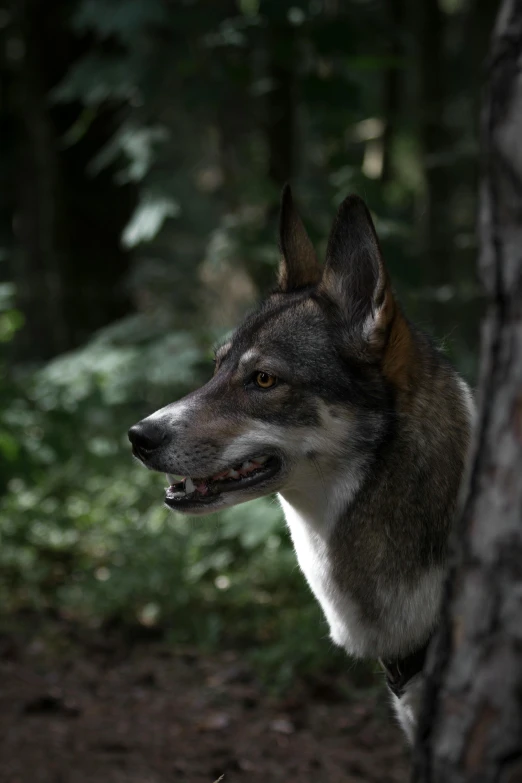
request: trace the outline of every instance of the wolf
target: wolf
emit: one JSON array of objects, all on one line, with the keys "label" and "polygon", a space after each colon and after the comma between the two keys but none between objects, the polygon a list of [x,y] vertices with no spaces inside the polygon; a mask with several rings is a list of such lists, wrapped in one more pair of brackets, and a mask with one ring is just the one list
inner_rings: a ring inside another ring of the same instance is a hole
[{"label": "wolf", "polygon": [[473,405],[471,390],[430,338],[408,322],[393,292],[372,219],[363,199],[350,194],[339,207],[328,239],[325,263],[321,266],[288,187],[283,191],[279,229],[281,258],[277,286],[215,354],[215,373],[206,385],[135,424],[128,432],[134,454],[146,467],[169,474],[165,503],[180,514],[207,514],[277,492],[300,567],[326,618],[332,641],[357,658],[379,659],[384,670],[397,715],[408,739],[413,740],[422,686],[422,672],[427,646],[438,624],[451,530],[472,429]]}]

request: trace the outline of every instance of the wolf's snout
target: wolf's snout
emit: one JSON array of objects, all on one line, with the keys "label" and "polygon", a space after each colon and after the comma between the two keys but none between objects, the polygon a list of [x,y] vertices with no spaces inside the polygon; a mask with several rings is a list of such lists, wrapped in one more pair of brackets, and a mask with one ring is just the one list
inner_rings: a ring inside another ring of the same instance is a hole
[{"label": "wolf's snout", "polygon": [[131,427],[128,432],[128,436],[136,456],[143,460],[160,446],[166,437],[165,429],[159,426],[157,422],[144,419]]}]

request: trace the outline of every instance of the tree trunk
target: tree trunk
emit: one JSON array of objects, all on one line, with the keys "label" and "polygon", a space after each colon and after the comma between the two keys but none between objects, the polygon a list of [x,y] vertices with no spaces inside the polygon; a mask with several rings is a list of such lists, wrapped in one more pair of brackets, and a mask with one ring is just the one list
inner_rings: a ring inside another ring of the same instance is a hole
[{"label": "tree trunk", "polygon": [[46,357],[68,349],[66,318],[64,310],[63,281],[59,263],[65,252],[65,239],[63,230],[62,185],[59,166],[58,141],[49,111],[49,104],[39,42],[42,37],[40,27],[36,30],[33,21],[34,4],[29,0],[21,0],[14,8],[15,27],[20,47],[19,61],[13,88],[13,106],[17,127],[14,151],[17,164],[14,189],[17,206],[14,222],[16,235],[22,249],[13,258],[12,274],[17,286],[17,303],[26,316],[25,327],[17,345],[24,358]]},{"label": "tree trunk", "polygon": [[424,709],[414,761],[414,780],[424,783],[494,783],[520,783],[522,779],[522,83],[520,65],[522,53],[522,0],[504,0],[493,37],[488,93],[483,118],[484,167],[481,194],[480,226],[482,247],[480,268],[489,303],[483,329],[479,407],[476,440],[459,525],[457,550],[451,570],[442,628],[429,656]]},{"label": "tree trunk", "polygon": [[[296,163],[296,129],[295,70],[296,36],[294,28],[286,22],[275,21],[268,27],[267,38],[268,73],[271,85],[266,104],[265,134],[268,156],[268,179],[273,188],[272,192],[273,196],[267,205],[266,223],[269,228],[267,235],[274,236],[278,220],[280,205],[280,193],[285,183],[291,181],[295,173]],[[274,270],[270,265],[255,264],[249,271],[259,292],[265,293],[274,283]]]},{"label": "tree trunk", "polygon": [[119,122],[119,106],[108,106],[99,110],[82,137],[73,145],[64,144],[64,137],[83,109],[80,103],[54,105],[50,93],[89,45],[88,39],[74,37],[69,24],[70,3],[65,0],[43,3],[39,0],[11,0],[8,37],[16,46],[3,68],[6,86],[3,107],[12,133],[3,141],[2,153],[7,160],[12,160],[9,174],[14,180],[3,195],[4,209],[13,228],[15,248],[10,256],[9,278],[15,283],[17,305],[25,315],[25,325],[13,342],[12,351],[14,360],[44,360],[80,345],[96,330],[131,311],[130,297],[125,285],[131,255],[120,246],[120,235],[133,210],[136,200],[135,185],[118,186],[114,181],[116,165],[94,176],[88,174],[88,165],[113,135]]},{"label": "tree trunk", "polygon": [[428,264],[429,277],[434,284],[447,284],[452,275],[449,255],[448,196],[448,174],[446,161],[450,140],[444,117],[447,101],[447,73],[444,50],[446,18],[439,6],[438,0],[424,0],[419,6],[420,23],[419,40],[419,79],[420,133],[425,183],[425,199],[423,205],[424,256]]},{"label": "tree trunk", "polygon": [[388,0],[386,8],[390,32],[390,42],[388,48],[389,56],[392,61],[383,74],[383,113],[385,120],[385,125],[383,137],[383,162],[381,176],[381,180],[384,184],[390,182],[393,177],[392,165],[393,147],[397,128],[401,93],[403,86],[403,71],[399,64],[404,48],[401,38],[404,25],[404,13],[403,0]]},{"label": "tree trunk", "polygon": [[[267,135],[269,156],[268,167],[268,175],[279,191],[294,173],[295,141],[295,113],[293,59],[295,52],[294,29],[288,24],[275,24],[269,29],[270,57],[270,71],[271,89],[268,96],[267,117]],[[279,201],[276,206],[278,211]]]}]

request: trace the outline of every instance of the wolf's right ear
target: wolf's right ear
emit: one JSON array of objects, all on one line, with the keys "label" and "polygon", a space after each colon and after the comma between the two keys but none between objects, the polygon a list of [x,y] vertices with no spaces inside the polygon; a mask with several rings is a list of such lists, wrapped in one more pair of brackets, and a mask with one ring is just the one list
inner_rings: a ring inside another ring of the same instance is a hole
[{"label": "wolf's right ear", "polygon": [[280,291],[288,292],[304,286],[317,284],[321,280],[322,271],[313,246],[302,221],[294,205],[290,186],[287,184],[283,191],[280,215],[279,238],[281,257],[278,275]]},{"label": "wolf's right ear", "polygon": [[331,231],[327,247],[325,270],[320,289],[336,302],[353,325],[365,323],[369,332],[384,328],[393,310],[391,306],[393,298],[388,276],[385,269],[377,236],[370,213],[363,200],[357,196],[351,195],[346,198],[340,206]]}]

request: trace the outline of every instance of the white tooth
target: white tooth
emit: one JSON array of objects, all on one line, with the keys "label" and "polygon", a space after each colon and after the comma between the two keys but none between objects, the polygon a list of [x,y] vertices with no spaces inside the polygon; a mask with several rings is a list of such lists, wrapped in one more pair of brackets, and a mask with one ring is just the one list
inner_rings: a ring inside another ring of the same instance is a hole
[{"label": "white tooth", "polygon": [[265,464],[266,462],[269,458],[268,456],[261,456],[257,458],[256,457],[256,461],[261,464]]},{"label": "white tooth", "polygon": [[253,463],[249,461],[243,462],[242,469],[246,471],[251,471],[254,467]]},{"label": "white tooth", "polygon": [[195,490],[195,486],[191,478],[187,477],[185,480],[185,491],[187,494],[191,494]]},{"label": "white tooth", "polygon": [[179,487],[179,486],[175,489],[173,489],[171,484],[167,489],[169,493],[169,497],[178,497],[185,496],[185,491],[183,487]]},{"label": "white tooth", "polygon": [[232,469],[232,470],[229,471],[228,476],[229,476],[234,479],[235,479],[239,478],[239,474],[238,471]]}]

